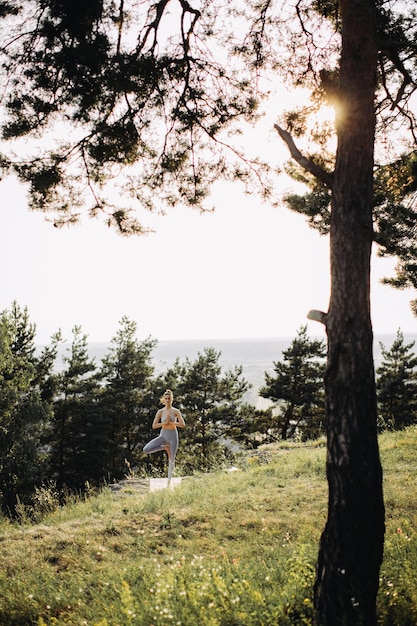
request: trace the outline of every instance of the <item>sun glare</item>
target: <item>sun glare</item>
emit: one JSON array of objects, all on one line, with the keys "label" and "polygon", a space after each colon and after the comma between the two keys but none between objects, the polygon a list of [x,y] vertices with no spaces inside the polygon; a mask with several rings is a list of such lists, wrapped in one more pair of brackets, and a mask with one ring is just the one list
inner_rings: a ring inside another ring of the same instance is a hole
[{"label": "sun glare", "polygon": [[316,122],[320,124],[330,123],[334,123],[335,117],[335,110],[333,106],[324,105],[316,112],[314,117]]}]

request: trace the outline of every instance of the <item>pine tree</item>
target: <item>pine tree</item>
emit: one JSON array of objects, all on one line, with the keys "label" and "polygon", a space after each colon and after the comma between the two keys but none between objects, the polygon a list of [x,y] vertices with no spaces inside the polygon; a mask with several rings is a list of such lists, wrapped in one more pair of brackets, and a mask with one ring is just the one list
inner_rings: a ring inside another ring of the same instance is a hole
[{"label": "pine tree", "polygon": [[87,338],[82,332],[81,327],[75,326],[73,330],[73,338],[69,356],[64,357],[65,368],[58,376],[57,394],[54,404],[54,414],[52,423],[51,448],[51,466],[59,489],[64,488],[82,490],[88,484],[101,481],[105,476],[106,431],[99,403],[101,390],[99,373],[94,359],[89,356]]},{"label": "pine tree", "polygon": [[46,376],[40,378],[39,361],[35,355],[35,344],[36,326],[30,322],[27,308],[21,308],[15,301],[10,310],[4,310],[0,315],[0,507],[6,513],[14,514],[18,502],[26,503],[30,501],[35,485],[42,481],[44,468],[42,462],[41,443],[48,415],[48,404],[42,396],[42,381]]},{"label": "pine tree", "polygon": [[244,403],[239,409],[233,420],[231,421],[229,430],[230,436],[238,445],[246,448],[253,449],[271,441],[270,430],[273,419],[272,408],[258,409],[252,405]]},{"label": "pine tree", "polygon": [[182,446],[187,451],[182,453],[187,457],[190,469],[206,469],[218,463],[219,456],[227,453],[226,441],[232,433],[232,427],[240,406],[243,396],[250,386],[242,375],[242,366],[236,366],[224,372],[219,361],[221,353],[213,348],[207,347],[192,361],[188,358],[181,364],[178,360],[165,374],[164,379],[165,383],[174,383],[175,405],[179,407],[183,413],[187,428],[181,434]]},{"label": "pine tree", "polygon": [[271,400],[276,403],[277,412],[266,430],[271,439],[288,439],[298,434],[304,439],[322,434],[325,411],[324,398],[324,385],[323,381],[325,366],[323,360],[325,356],[325,347],[322,341],[309,339],[307,335],[307,326],[302,326],[288,349],[283,351],[283,360],[274,363],[275,376],[265,373],[265,384],[259,391],[260,396]]},{"label": "pine tree", "polygon": [[383,358],[381,366],[377,370],[377,394],[379,410],[379,420],[381,428],[400,429],[417,421],[417,357],[413,351],[415,341],[408,344],[404,344],[404,336],[399,328],[395,340],[388,351],[381,342],[380,344]]},{"label": "pine tree", "polygon": [[130,469],[137,467],[140,462],[142,448],[148,438],[156,403],[153,386],[153,377],[154,369],[151,359],[152,352],[157,342],[150,338],[140,341],[136,338],[137,324],[124,315],[120,323],[120,328],[114,338],[108,354],[103,359],[101,371],[105,385],[101,401],[102,410],[108,422],[110,447],[107,465],[110,478],[120,478]]}]

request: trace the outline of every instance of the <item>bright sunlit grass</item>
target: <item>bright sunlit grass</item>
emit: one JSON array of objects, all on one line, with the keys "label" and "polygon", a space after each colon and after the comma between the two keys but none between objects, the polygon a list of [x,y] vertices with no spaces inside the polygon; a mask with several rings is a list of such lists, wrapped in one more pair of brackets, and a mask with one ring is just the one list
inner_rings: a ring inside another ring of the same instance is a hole
[{"label": "bright sunlit grass", "polygon": [[[131,490],[120,495],[107,490],[82,502],[75,502],[54,512],[35,525],[14,526],[4,520],[0,525],[2,568],[0,574],[0,624],[10,626],[52,626],[67,625],[110,626],[160,626],[170,624],[188,626],[254,626],[312,624],[312,591],[319,537],[325,523],[327,503],[327,487],[324,470],[325,446],[292,444],[265,449],[242,460],[240,471],[187,478],[177,488],[144,495]],[[405,626],[417,623],[417,548],[416,539],[417,495],[414,487],[417,429],[409,429],[405,432],[382,435],[381,440],[387,519],[386,545],[378,607],[380,624]]]}]

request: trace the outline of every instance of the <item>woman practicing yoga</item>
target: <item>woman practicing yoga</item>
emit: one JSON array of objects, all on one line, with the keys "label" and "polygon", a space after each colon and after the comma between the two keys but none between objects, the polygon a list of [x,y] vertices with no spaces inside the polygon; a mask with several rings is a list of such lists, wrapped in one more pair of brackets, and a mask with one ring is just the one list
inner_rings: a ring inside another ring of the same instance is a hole
[{"label": "woman practicing yoga", "polygon": [[166,450],[169,462],[168,469],[168,481],[171,481],[175,463],[175,457],[178,447],[178,436],[177,427],[184,428],[185,422],[179,410],[172,406],[173,400],[173,392],[167,389],[161,399],[161,401],[166,407],[158,410],[154,419],[152,426],[153,429],[161,428],[160,435],[144,446],[143,452],[149,454]]}]

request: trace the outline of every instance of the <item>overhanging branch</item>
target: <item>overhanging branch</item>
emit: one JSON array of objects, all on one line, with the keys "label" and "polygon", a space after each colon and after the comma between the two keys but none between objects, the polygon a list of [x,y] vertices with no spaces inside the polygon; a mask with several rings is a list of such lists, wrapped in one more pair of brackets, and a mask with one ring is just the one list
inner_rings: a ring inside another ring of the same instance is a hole
[{"label": "overhanging branch", "polygon": [[333,185],[333,174],[328,172],[308,158],[303,155],[297,147],[290,133],[274,123],[274,127],[287,146],[293,159],[304,169],[309,172],[319,180],[325,184],[331,189]]}]

